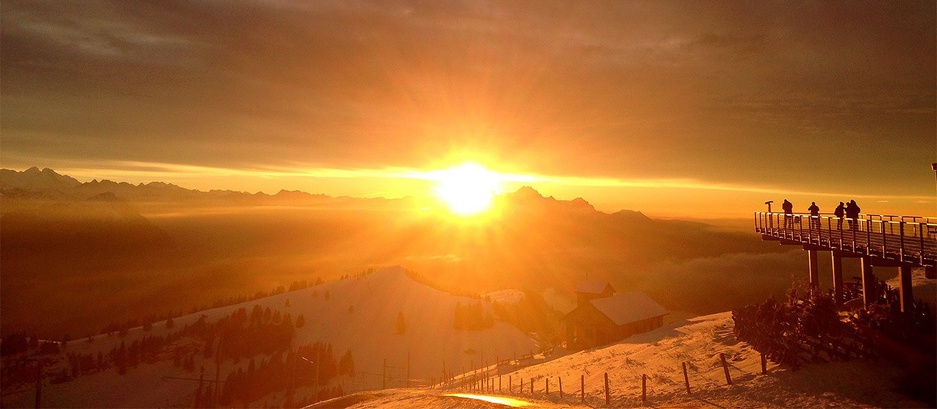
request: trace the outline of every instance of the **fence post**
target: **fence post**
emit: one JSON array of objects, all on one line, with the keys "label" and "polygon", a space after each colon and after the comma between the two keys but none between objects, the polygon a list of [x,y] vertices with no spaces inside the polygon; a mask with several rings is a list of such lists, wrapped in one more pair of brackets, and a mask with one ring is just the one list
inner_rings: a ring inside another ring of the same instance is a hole
[{"label": "fence post", "polygon": [[546,395],[549,395],[549,378],[545,378],[545,391]]},{"label": "fence post", "polygon": [[690,383],[689,384],[687,369],[686,362],[682,362],[683,376],[684,376],[687,393],[687,394],[691,394]]},{"label": "fence post", "polygon": [[[42,376],[42,361],[39,359],[36,360],[37,365],[36,376],[36,385],[35,404],[35,408],[37,409],[41,408],[41,398]],[[204,375],[204,371],[200,377],[200,388],[201,386],[201,379]]]},{"label": "fence post", "polygon": [[728,368],[725,357],[724,353],[720,353],[720,355],[721,363],[723,367],[727,385],[732,385],[732,383]]},{"label": "fence post", "polygon": [[559,392],[561,400],[563,398],[563,394],[562,379],[561,377],[558,377],[559,387]]},{"label": "fence post", "polygon": [[646,404],[646,374],[642,374],[642,404]]},{"label": "fence post", "polygon": [[581,375],[581,403],[584,403],[584,398],[585,394],[584,389],[585,391],[584,384],[584,375]]},{"label": "fence post", "polygon": [[762,374],[766,374],[767,373],[766,366],[766,358],[764,353],[762,353],[760,354],[761,366]]},{"label": "fence post", "polygon": [[532,397],[534,393],[534,378],[531,378],[530,381],[530,393]]},{"label": "fence post", "polygon": [[509,376],[509,393],[513,393],[512,381],[512,377],[510,374]]},{"label": "fence post", "polygon": [[606,371],[604,374],[605,393],[605,397],[606,405],[610,405],[610,398],[609,385],[608,374]]},{"label": "fence post", "polygon": [[519,393],[522,394],[524,389],[523,377],[521,377],[520,380]]}]

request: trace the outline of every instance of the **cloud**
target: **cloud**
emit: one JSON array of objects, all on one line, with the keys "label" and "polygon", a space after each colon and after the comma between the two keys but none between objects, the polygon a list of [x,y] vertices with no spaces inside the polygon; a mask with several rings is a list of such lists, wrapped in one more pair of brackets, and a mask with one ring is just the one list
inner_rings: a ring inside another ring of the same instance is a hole
[{"label": "cloud", "polygon": [[[233,3],[195,0],[145,3],[116,1],[24,2],[4,1],[1,31],[0,76],[4,154],[10,157],[156,162],[227,168],[280,167],[295,163],[334,168],[418,167],[454,149],[472,148],[520,162],[534,172],[627,180],[694,179],[729,185],[761,185],[783,173],[788,184],[810,190],[833,190],[815,174],[857,187],[854,181],[912,174],[916,164],[932,161],[932,152],[904,148],[934,141],[935,66],[934,7],[929,3],[785,4],[729,1],[717,5],[680,2],[503,3],[499,2],[307,2],[283,0]],[[922,190],[924,176],[905,182],[902,192]]]}]

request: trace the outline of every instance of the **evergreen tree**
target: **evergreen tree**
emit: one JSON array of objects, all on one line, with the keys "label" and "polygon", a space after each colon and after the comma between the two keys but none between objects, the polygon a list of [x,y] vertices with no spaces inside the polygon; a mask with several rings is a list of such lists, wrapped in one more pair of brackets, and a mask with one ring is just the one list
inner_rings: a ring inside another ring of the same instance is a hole
[{"label": "evergreen tree", "polygon": [[339,367],[339,375],[346,375],[353,378],[356,374],[353,357],[352,356],[351,350],[347,350],[345,354],[340,358]]},{"label": "evergreen tree", "polygon": [[305,324],[305,319],[303,314],[301,314],[297,317],[295,327],[298,328],[302,328]]},{"label": "evergreen tree", "polygon": [[127,359],[126,349],[125,345],[122,340],[119,346],[116,351],[114,361],[118,368],[119,375],[123,375],[126,373]]},{"label": "evergreen tree", "polygon": [[406,325],[404,315],[400,312],[399,311],[396,320],[396,328],[397,334],[404,334],[406,330]]}]

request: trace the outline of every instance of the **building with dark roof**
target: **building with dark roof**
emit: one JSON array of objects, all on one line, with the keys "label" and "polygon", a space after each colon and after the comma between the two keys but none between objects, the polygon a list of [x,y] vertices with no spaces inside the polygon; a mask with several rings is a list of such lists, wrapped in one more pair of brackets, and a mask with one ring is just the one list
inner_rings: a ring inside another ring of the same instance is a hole
[{"label": "building with dark roof", "polygon": [[606,282],[588,282],[577,285],[577,307],[563,318],[566,328],[567,348],[588,348],[621,340],[635,334],[646,332],[663,326],[663,316],[668,314],[667,310],[642,292],[632,292],[621,294],[614,294],[615,290]]}]

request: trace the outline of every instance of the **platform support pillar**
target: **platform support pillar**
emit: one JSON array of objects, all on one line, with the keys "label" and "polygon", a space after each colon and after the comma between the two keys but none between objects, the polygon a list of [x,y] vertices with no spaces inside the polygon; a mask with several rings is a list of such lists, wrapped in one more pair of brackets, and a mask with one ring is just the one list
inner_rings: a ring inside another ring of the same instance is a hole
[{"label": "platform support pillar", "polygon": [[913,307],[913,298],[911,274],[912,268],[909,266],[902,266],[898,268],[899,270],[899,284],[900,298],[901,312],[906,313],[911,312]]},{"label": "platform support pillar", "polygon": [[819,288],[819,278],[818,257],[817,250],[809,249],[811,250],[807,250],[808,254],[809,277],[810,285],[815,288]]},{"label": "platform support pillar", "polygon": [[873,271],[872,261],[870,257],[861,257],[861,277],[863,293],[863,306],[867,309],[871,303],[873,303],[876,297],[875,294],[876,280]]},{"label": "platform support pillar", "polygon": [[831,251],[832,267],[832,274],[834,294],[834,299],[837,305],[840,305],[844,302],[843,297],[843,291],[844,287],[842,265],[842,257],[835,251]]}]

